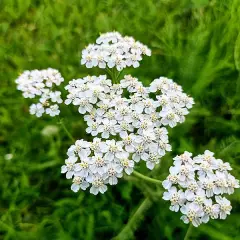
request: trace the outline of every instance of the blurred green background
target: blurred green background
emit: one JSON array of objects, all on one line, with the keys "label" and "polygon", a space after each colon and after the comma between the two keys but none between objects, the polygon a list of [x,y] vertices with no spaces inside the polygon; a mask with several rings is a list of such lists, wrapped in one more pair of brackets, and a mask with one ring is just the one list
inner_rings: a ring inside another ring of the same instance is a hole
[{"label": "blurred green background", "polygon": [[[174,150],[162,160],[161,168],[156,169],[152,174],[155,178],[164,179],[167,174],[167,169],[172,163],[173,156],[186,150],[199,154],[208,149],[215,152],[217,157],[230,162],[233,169],[232,174],[240,179],[240,33],[240,0],[234,0],[131,0],[87,0],[78,1],[74,0],[0,0],[1,13],[0,26],[0,158],[0,239],[82,239],[86,240],[97,239],[110,239],[119,233],[145,197],[160,192],[156,186],[122,179],[118,185],[110,188],[105,195],[93,196],[87,192],[73,193],[70,189],[70,183],[60,172],[60,166],[64,163],[67,149],[72,143],[54,118],[46,117],[38,119],[28,113],[29,100],[22,97],[20,92],[16,90],[15,79],[25,69],[43,69],[49,67],[59,69],[65,79],[65,84],[73,78],[78,78],[86,75],[104,73],[96,69],[87,69],[80,65],[80,53],[84,46],[95,41],[99,33],[116,30],[125,35],[129,35],[149,46],[153,53],[152,58],[145,57],[139,69],[131,69],[127,72],[137,77],[146,84],[160,76],[172,77],[189,94],[195,99],[196,103],[185,123],[170,131],[170,142]],[[169,205],[157,196],[151,197],[151,203],[134,227],[135,232],[127,231],[121,235],[121,239],[183,239],[188,227],[180,219],[180,213],[173,213],[168,209]],[[240,191],[238,190],[230,197],[233,207],[232,214],[225,220],[214,220],[194,230],[192,234],[193,239],[219,239],[223,240],[240,239]],[[76,108],[62,106],[62,116],[72,135],[77,139],[85,138],[83,121]],[[56,129],[52,135],[46,137],[46,127]],[[145,166],[139,166],[138,171],[147,173]]]}]

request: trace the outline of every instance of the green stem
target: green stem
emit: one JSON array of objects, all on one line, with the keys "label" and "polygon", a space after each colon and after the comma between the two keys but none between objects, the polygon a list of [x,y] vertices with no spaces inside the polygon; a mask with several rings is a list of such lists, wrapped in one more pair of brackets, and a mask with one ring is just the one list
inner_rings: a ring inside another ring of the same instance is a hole
[{"label": "green stem", "polygon": [[144,213],[151,207],[152,203],[152,201],[148,198],[147,198],[143,200],[143,201],[135,212],[121,231],[115,238],[112,239],[117,240],[121,240],[130,239],[130,236],[132,236],[134,231],[137,227],[141,220],[143,220],[144,216]]},{"label": "green stem", "polygon": [[49,161],[44,163],[38,164],[34,164],[30,166],[32,167],[29,167],[31,171],[39,171],[44,170],[48,168],[52,168],[57,165],[58,165],[60,161],[53,160],[55,161]]},{"label": "green stem", "polygon": [[112,70],[112,79],[114,84],[117,84],[116,71],[116,70],[114,67]]},{"label": "green stem", "polygon": [[71,134],[66,127],[62,119],[59,118],[59,124],[60,124],[62,128],[65,132],[71,141],[72,139],[73,143],[75,140]]},{"label": "green stem", "polygon": [[162,185],[162,181],[152,178],[146,176],[136,171],[133,171],[133,175],[135,175],[135,176],[144,180],[148,182],[157,184]]},{"label": "green stem", "polygon": [[117,84],[118,83],[118,79],[119,77],[121,72],[118,72],[116,68],[113,68],[111,69],[107,67],[106,69],[105,69],[107,73],[108,73],[112,80],[113,85],[114,84]]},{"label": "green stem", "polygon": [[188,229],[184,238],[184,240],[189,240],[189,238],[193,229],[193,226],[190,222],[189,225]]},{"label": "green stem", "polygon": [[118,80],[118,79],[121,73],[121,71],[119,72],[118,73],[116,77],[117,82]]},{"label": "green stem", "polygon": [[106,69],[105,69],[108,74],[110,77],[110,79],[111,77],[113,81],[113,77],[112,70],[110,68],[106,67]]}]

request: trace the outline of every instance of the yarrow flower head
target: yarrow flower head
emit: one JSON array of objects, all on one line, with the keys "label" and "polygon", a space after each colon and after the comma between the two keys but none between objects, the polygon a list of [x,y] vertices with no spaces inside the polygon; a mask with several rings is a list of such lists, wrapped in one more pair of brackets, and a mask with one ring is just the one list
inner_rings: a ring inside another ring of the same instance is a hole
[{"label": "yarrow flower head", "polygon": [[[116,72],[131,66],[138,67],[143,55],[151,56],[151,50],[146,46],[130,37],[124,37],[116,32],[102,34],[96,41],[96,44],[91,44],[83,50],[81,63],[90,68],[96,66],[100,68],[106,68],[112,79],[109,79],[106,75],[90,76],[71,80],[65,88],[67,92],[67,99],[63,102],[67,105],[71,104],[78,107],[78,112],[83,115],[86,123],[86,133],[93,137],[92,141],[77,140],[67,151],[68,156],[62,169],[62,173],[66,173],[66,179],[73,179],[72,191],[86,190],[89,186],[92,194],[104,193],[107,189],[107,185],[116,185],[124,173],[129,175],[133,173],[135,165],[141,161],[145,162],[147,168],[151,170],[160,163],[162,157],[172,149],[169,143],[167,127],[173,127],[185,121],[185,117],[194,103],[193,99],[183,92],[182,88],[171,79],[163,77],[157,78],[147,88],[138,79],[126,74],[119,82]],[[25,71],[16,81],[19,90],[23,91],[23,96],[27,98],[38,98],[38,102],[33,103],[30,107],[30,113],[40,117],[45,113],[51,116],[59,115],[60,111],[58,104],[62,103],[61,93],[53,89],[64,81],[58,70],[50,69],[42,70]],[[184,171],[180,178],[184,180],[189,178]]]},{"label": "yarrow flower head", "polygon": [[107,189],[107,184],[116,185],[118,181],[118,178],[121,178],[123,174],[123,170],[126,169],[125,172],[131,172],[131,168],[133,168],[134,164],[133,162],[127,162],[128,153],[122,148],[122,141],[109,140],[105,142],[101,141],[102,140],[96,137],[92,143],[81,140],[77,140],[75,144],[70,147],[68,151],[68,157],[65,162],[65,165],[62,166],[61,172],[66,174],[66,178],[72,178],[73,183],[71,188],[75,193],[80,189],[85,190],[90,186],[90,192],[95,195],[99,193],[104,193]]},{"label": "yarrow flower head", "polygon": [[23,96],[26,98],[32,98],[30,99],[38,98],[38,102],[34,103],[30,106],[30,114],[40,117],[45,113],[51,116],[59,115],[60,112],[58,103],[59,104],[63,102],[61,98],[61,92],[54,90],[54,86],[59,86],[64,80],[58,70],[50,68],[44,70],[40,70],[24,71],[16,80],[17,85],[17,89],[23,92]]},{"label": "yarrow flower head", "polygon": [[[124,172],[127,174],[132,174],[135,164],[141,160],[145,162],[148,169],[152,170],[166,153],[171,150],[171,145],[169,144],[167,126],[173,127],[184,121],[184,115],[188,114],[188,108],[192,108],[193,100],[182,92],[182,88],[171,80],[162,77],[153,81],[150,87],[144,87],[141,82],[129,75],[125,75],[119,84],[113,84],[111,80],[104,74],[99,76],[88,76],[81,79],[73,79],[65,88],[68,92],[67,98],[65,104],[72,104],[78,107],[79,114],[84,114],[84,119],[87,125],[86,132],[94,137],[93,142],[89,144],[94,146],[94,151],[89,155],[93,162],[97,161],[104,165],[93,166],[89,165],[88,175],[90,177],[84,179],[91,185],[91,180],[97,178],[103,184],[115,185]],[[164,90],[157,88],[156,90],[151,86],[164,81]],[[96,194],[103,191],[97,191],[96,185],[90,192]],[[169,114],[174,114],[174,119],[168,117]],[[164,95],[165,101],[163,105],[161,100]],[[155,97],[150,97],[150,93],[154,93]],[[72,170],[72,177],[76,176]],[[105,147],[100,149],[100,145]],[[99,146],[95,145],[97,142]]]},{"label": "yarrow flower head", "polygon": [[[92,186],[89,192],[96,194],[99,192],[104,193],[107,189],[105,185],[115,185],[124,173],[130,175],[133,171],[135,164],[141,160],[145,162],[147,168],[151,170],[159,163],[161,159],[167,152],[171,151],[171,146],[168,140],[168,132],[166,127],[174,127],[179,123],[184,122],[186,116],[194,103],[193,99],[185,94],[180,86],[170,79],[163,77],[154,80],[149,87],[145,87],[138,79],[130,75],[126,75],[116,84],[116,79],[110,79],[105,75],[98,76],[89,76],[73,80],[64,88],[69,92],[65,101],[66,105],[72,104],[78,107],[79,113],[85,115],[84,119],[87,125],[86,132],[94,137],[91,143],[92,149],[88,156],[88,162],[83,166],[88,166],[88,172],[86,176],[80,176]],[[96,66],[100,68],[107,68],[111,73],[111,68],[115,67],[119,71],[128,66],[138,67],[143,55],[151,56],[151,51],[144,45],[130,37],[123,37],[117,32],[103,34],[96,40],[96,44],[90,44],[87,48],[82,51],[82,58],[81,63],[85,65],[89,68]],[[67,175],[67,179],[70,175],[74,179],[79,174],[72,170]],[[65,166],[63,173],[67,171]],[[84,158],[80,161],[87,161]],[[73,187],[75,190],[80,188]],[[70,149],[74,149],[73,145]],[[92,182],[94,178],[96,182]]]},{"label": "yarrow flower head", "polygon": [[100,37],[96,39],[96,44],[90,44],[82,51],[82,55],[81,64],[86,65],[87,68],[97,67],[102,68],[111,68],[115,67],[119,71],[127,67],[133,66],[135,68],[139,67],[139,63],[142,59],[143,55],[151,56],[151,51],[149,48],[138,41],[135,41],[134,38],[126,36],[124,38],[121,34],[117,32],[109,32],[100,35]]},{"label": "yarrow flower head", "polygon": [[207,223],[211,219],[218,219],[216,218],[225,219],[229,215],[232,208],[229,200],[221,195],[228,194],[232,194],[235,188],[239,188],[239,181],[227,171],[232,169],[229,163],[225,163],[221,160],[215,158],[213,153],[207,150],[203,154],[192,158],[192,153],[185,152],[181,155],[174,158],[174,162],[172,167],[170,167],[170,175],[163,182],[163,187],[167,190],[163,195],[163,199],[171,202],[170,210],[178,212],[180,210],[183,215],[181,218],[184,223],[191,223],[196,227],[203,223]]}]

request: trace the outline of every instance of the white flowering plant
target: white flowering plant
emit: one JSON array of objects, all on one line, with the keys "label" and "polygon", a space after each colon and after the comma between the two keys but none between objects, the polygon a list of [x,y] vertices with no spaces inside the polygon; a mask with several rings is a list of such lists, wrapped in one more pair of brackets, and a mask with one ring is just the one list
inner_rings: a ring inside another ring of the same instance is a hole
[{"label": "white flowering plant", "polygon": [[65,174],[66,178],[72,181],[71,190],[75,192],[89,188],[91,194],[105,193],[110,185],[116,185],[123,176],[133,175],[147,181],[159,184],[167,191],[163,193],[163,199],[171,203],[170,210],[177,212],[181,211],[183,215],[181,218],[185,224],[190,222],[196,227],[215,218],[225,219],[230,212],[231,208],[230,202],[223,195],[233,193],[235,188],[239,188],[239,182],[228,171],[232,169],[229,164],[213,157],[213,153],[207,150],[203,154],[193,158],[191,153],[185,152],[181,155],[174,158],[174,166],[170,167],[170,175],[162,182],[157,179],[150,178],[136,171],[135,167],[141,161],[145,162],[147,169],[152,170],[158,165],[164,155],[172,150],[168,136],[168,128],[174,128],[178,123],[183,123],[194,103],[193,98],[184,93],[182,87],[172,80],[165,77],[160,77],[153,80],[149,86],[145,86],[136,77],[121,74],[126,67],[138,68],[144,55],[151,56],[151,51],[148,47],[128,36],[124,37],[119,32],[111,32],[100,35],[95,44],[88,45],[82,52],[81,64],[89,68],[97,67],[104,70],[106,74],[97,76],[88,76],[69,81],[65,88],[67,95],[66,99],[62,101],[61,92],[56,89],[64,80],[58,70],[53,69],[26,71],[16,79],[17,88],[22,91],[25,98],[31,98],[34,102],[30,107],[30,114],[40,117],[45,113],[53,117],[60,114],[59,104],[75,105],[86,123],[86,134],[93,137],[91,142],[81,139],[75,141],[64,124],[63,128],[74,142],[67,151],[67,158],[61,169],[61,173]]}]

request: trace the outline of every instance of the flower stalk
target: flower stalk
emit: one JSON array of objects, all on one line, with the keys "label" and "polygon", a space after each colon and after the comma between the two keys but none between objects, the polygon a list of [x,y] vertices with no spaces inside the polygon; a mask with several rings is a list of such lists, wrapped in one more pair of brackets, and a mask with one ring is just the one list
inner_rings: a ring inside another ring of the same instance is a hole
[{"label": "flower stalk", "polygon": [[59,118],[59,122],[58,122],[61,126],[62,128],[65,132],[71,141],[75,142],[75,140],[72,135],[68,130],[65,125],[63,119]]},{"label": "flower stalk", "polygon": [[189,240],[190,239],[190,235],[191,235],[193,229],[193,225],[190,223],[184,238],[184,240]]},{"label": "flower stalk", "polygon": [[123,240],[128,239],[132,236],[134,231],[138,226],[143,219],[144,219],[144,215],[148,209],[152,206],[152,201],[149,199],[151,198],[145,198],[135,212],[121,231],[113,240]]},{"label": "flower stalk", "polygon": [[156,184],[161,185],[162,185],[162,181],[160,181],[160,180],[148,177],[136,171],[133,171],[133,175],[145,181]]}]

